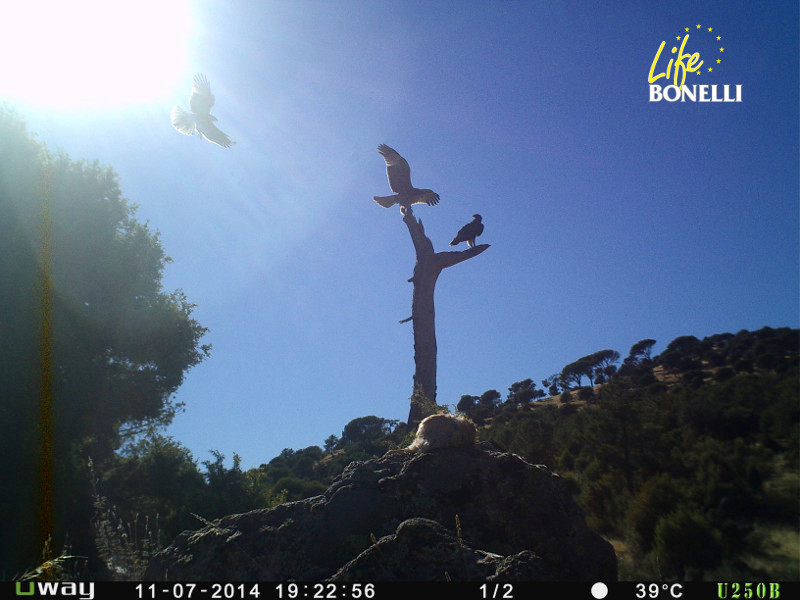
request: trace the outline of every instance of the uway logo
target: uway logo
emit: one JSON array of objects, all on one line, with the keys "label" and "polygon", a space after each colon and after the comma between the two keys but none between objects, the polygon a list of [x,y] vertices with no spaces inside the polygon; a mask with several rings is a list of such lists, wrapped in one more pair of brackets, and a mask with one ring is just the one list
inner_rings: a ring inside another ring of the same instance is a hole
[{"label": "uway logo", "polygon": [[51,596],[75,598],[81,600],[93,600],[94,596],[94,582],[28,582],[27,584],[17,581],[15,588],[15,592],[17,596]]},{"label": "uway logo", "polygon": [[[692,73],[700,76],[704,74],[710,76],[716,67],[721,66],[725,50],[725,45],[720,34],[714,31],[714,27],[704,27],[698,24],[694,28],[685,27],[676,38],[680,45],[675,45],[671,51],[674,57],[669,59],[665,71],[663,66],[662,53],[666,45],[666,41],[662,41],[653,59],[648,76],[650,102],[658,102],[662,100],[669,102],[681,101],[702,102],[742,102],[742,85],[694,83],[686,85],[687,74]],[[690,39],[690,31],[697,38],[696,42],[701,46],[706,57],[711,56],[707,63],[698,50],[692,53],[686,49]],[[672,78],[672,84],[663,86],[658,82],[662,77],[665,84]]]}]

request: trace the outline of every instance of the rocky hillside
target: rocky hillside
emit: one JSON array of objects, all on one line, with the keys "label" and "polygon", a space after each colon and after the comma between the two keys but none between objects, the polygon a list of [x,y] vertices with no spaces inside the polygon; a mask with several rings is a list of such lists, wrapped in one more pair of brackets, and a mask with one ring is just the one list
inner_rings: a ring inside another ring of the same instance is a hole
[{"label": "rocky hillside", "polygon": [[447,581],[516,580],[535,581],[616,580],[617,566],[613,546],[588,528],[583,514],[560,477],[542,465],[534,465],[515,454],[500,452],[484,442],[414,453],[406,450],[391,451],[380,458],[349,464],[322,495],[265,509],[223,517],[196,531],[185,531],[153,558],[143,578],[147,580]]}]

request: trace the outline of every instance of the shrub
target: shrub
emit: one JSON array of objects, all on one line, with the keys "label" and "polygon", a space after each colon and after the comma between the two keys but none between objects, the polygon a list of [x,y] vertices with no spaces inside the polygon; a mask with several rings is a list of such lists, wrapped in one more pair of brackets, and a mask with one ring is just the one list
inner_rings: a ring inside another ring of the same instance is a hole
[{"label": "shrub", "polygon": [[659,520],[655,528],[654,539],[655,550],[662,568],[662,576],[680,580],[701,578],[704,571],[712,568],[721,562],[722,550],[719,533],[712,527],[704,517],[689,510],[685,505]]}]

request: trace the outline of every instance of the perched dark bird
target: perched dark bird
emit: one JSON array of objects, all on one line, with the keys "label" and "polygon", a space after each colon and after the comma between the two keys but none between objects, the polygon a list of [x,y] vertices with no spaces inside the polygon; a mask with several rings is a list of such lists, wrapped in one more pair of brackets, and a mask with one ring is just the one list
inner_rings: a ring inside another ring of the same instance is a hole
[{"label": "perched dark bird", "polygon": [[429,189],[419,189],[412,186],[410,175],[410,168],[406,160],[393,149],[382,143],[378,148],[378,152],[384,157],[386,164],[386,169],[390,187],[395,196],[373,197],[376,202],[385,208],[389,208],[395,204],[399,204],[403,214],[413,204],[426,204],[432,206],[439,203],[439,195]]},{"label": "perched dark bird", "polygon": [[450,243],[451,246],[454,246],[465,240],[470,248],[475,246],[475,239],[482,234],[484,227],[481,215],[475,213],[473,221],[467,224],[460,229],[454,238]]},{"label": "perched dark bird", "polygon": [[214,105],[215,99],[211,92],[209,81],[203,74],[196,74],[189,100],[190,113],[177,106],[171,110],[171,121],[174,128],[181,133],[191,136],[198,132],[207,140],[223,147],[230,147],[233,143],[228,136],[213,124],[218,119],[210,114],[210,110]]}]

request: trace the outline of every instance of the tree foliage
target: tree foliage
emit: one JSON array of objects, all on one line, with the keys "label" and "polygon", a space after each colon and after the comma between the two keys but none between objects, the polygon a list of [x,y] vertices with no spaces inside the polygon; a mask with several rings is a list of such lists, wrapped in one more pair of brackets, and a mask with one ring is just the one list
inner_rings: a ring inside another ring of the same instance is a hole
[{"label": "tree foliage", "polygon": [[588,378],[590,385],[594,385],[595,381],[600,382],[613,375],[615,371],[612,366],[619,360],[620,356],[618,352],[610,349],[605,349],[583,357],[574,362],[569,364],[563,368],[560,377],[563,386],[567,386],[571,384],[580,388],[584,376]]},{"label": "tree foliage", "polygon": [[135,207],[122,197],[115,172],[95,162],[75,161],[62,153],[52,153],[29,134],[23,122],[7,109],[0,109],[0,290],[2,345],[0,349],[0,430],[6,451],[0,475],[3,514],[16,516],[0,536],[0,560],[13,568],[25,567],[41,549],[44,537],[81,539],[89,527],[75,526],[75,517],[91,511],[86,464],[90,455],[99,463],[109,459],[126,434],[168,424],[179,408],[171,399],[187,371],[206,357],[209,349],[199,343],[206,330],[191,317],[193,306],[181,291],[165,292],[160,281],[168,259],[155,232],[135,218]]},{"label": "tree foliage", "polygon": [[[798,513],[797,496],[799,457],[800,408],[798,402],[798,330],[765,328],[759,331],[722,334],[701,340],[684,335],[654,358],[644,352],[653,346],[650,339],[636,345],[630,355],[636,357],[598,389],[598,401],[579,409],[573,403],[565,405],[533,403],[529,408],[499,411],[489,427],[479,431],[480,436],[537,463],[549,464],[566,479],[573,482],[591,527],[611,537],[623,539],[637,556],[638,576],[671,579],[698,579],[718,577],[733,570],[755,576],[760,572],[748,570],[744,560],[762,551],[757,538],[758,525],[791,528],[797,536]],[[774,576],[793,579],[800,575],[796,570],[776,571]],[[659,379],[669,375],[669,385]]]},{"label": "tree foliage", "polygon": [[[662,369],[660,356],[644,359],[592,391],[593,403],[520,402],[537,390],[530,379],[513,383],[504,402],[496,390],[461,397],[457,409],[481,420],[479,438],[553,468],[574,491],[591,527],[608,536],[623,539],[636,557],[636,576],[674,580],[718,577],[733,568],[742,573],[743,558],[758,551],[756,528],[759,522],[795,527],[797,516],[798,423],[797,388],[797,332],[792,330],[762,330],[710,337],[695,345],[689,358],[706,365],[699,387],[687,384],[680,376],[668,386],[654,375]],[[349,462],[375,457],[406,444],[404,423],[372,416],[353,419],[338,436],[330,435],[324,445],[295,450],[287,448],[267,463],[244,472],[236,454],[230,467],[217,451],[199,469],[189,453],[172,439],[156,438],[123,449],[99,483],[114,504],[135,523],[135,514],[145,514],[160,525],[160,541],[167,542],[182,529],[203,526],[192,514],[208,520],[233,512],[262,508],[323,493]],[[773,354],[772,369],[735,370],[734,363],[759,365],[761,353]],[[720,382],[714,373],[726,368],[735,374]],[[702,548],[687,548],[687,540],[702,539]]]},{"label": "tree foliage", "polygon": [[656,342],[657,341],[649,338],[640,341],[633,345],[630,350],[629,355],[626,360],[627,361],[634,365],[640,364],[641,362],[650,360],[652,349]]},{"label": "tree foliage", "polygon": [[531,402],[546,396],[545,391],[536,389],[536,384],[532,379],[529,378],[512,384],[509,388],[509,392],[506,401],[517,405],[526,405]]},{"label": "tree foliage", "polygon": [[372,454],[390,449],[385,438],[396,431],[401,432],[398,428],[399,421],[385,419],[374,416],[368,416],[355,419],[348,423],[343,430],[337,446],[342,449],[351,446],[355,446],[367,453]]}]

